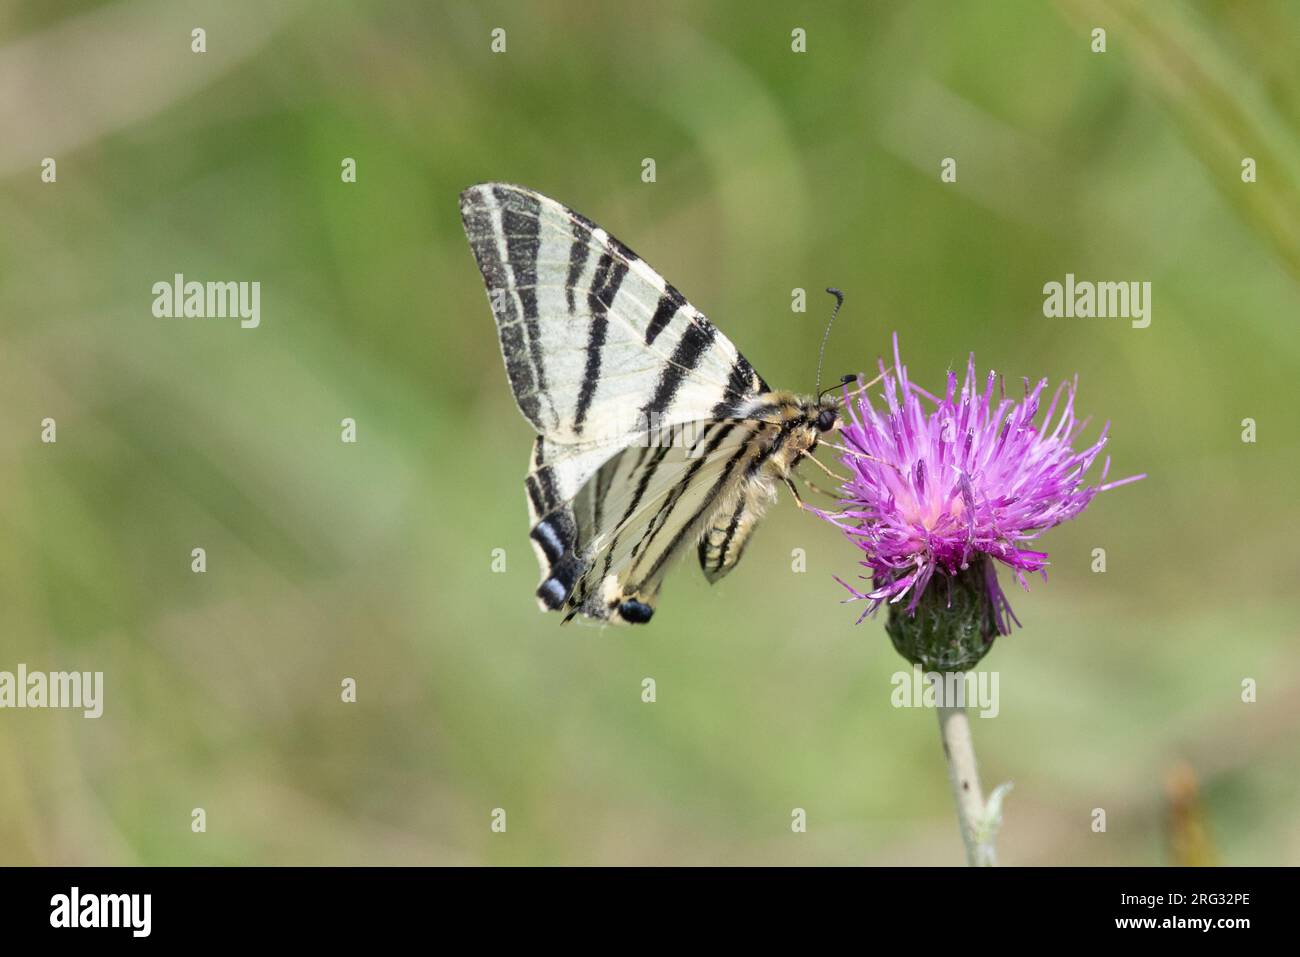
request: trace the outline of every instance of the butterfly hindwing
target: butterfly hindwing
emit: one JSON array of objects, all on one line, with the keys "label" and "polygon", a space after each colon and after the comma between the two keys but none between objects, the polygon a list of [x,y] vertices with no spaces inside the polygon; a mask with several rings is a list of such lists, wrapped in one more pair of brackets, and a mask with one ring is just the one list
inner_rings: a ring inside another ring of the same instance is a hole
[{"label": "butterfly hindwing", "polygon": [[590,529],[586,565],[569,600],[569,607],[590,617],[645,621],[652,615],[663,578],[677,556],[698,540],[701,531],[724,508],[728,509],[751,476],[750,465],[761,455],[764,437],[771,434],[768,424],[739,420],[712,420],[667,430],[660,444],[624,450],[601,468],[574,502],[580,530]]}]

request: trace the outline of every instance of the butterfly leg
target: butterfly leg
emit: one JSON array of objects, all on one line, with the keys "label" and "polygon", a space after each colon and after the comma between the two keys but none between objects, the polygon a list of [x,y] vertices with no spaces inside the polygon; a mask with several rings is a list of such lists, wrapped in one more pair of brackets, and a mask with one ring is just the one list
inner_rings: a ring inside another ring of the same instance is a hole
[{"label": "butterfly leg", "polygon": [[826,496],[832,498],[838,498],[837,494],[822,488],[809,480],[802,476],[798,476],[806,487],[812,491]]},{"label": "butterfly leg", "polygon": [[878,458],[846,447],[838,444],[832,443],[819,439],[817,444],[837,451],[844,454],[883,464],[889,464]]},{"label": "butterfly leg", "polygon": [[830,477],[843,485],[851,480],[841,476],[833,472],[830,468],[810,454],[807,454],[803,457],[814,464]]},{"label": "butterfly leg", "polygon": [[809,508],[799,495],[797,488],[792,480],[787,476],[784,481],[791,493],[797,506],[801,509],[808,510]]}]

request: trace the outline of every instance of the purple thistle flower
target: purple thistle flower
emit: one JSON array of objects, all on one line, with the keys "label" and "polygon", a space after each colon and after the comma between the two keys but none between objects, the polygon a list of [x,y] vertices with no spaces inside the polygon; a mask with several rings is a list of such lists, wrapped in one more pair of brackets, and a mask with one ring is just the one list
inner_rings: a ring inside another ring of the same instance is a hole
[{"label": "purple thistle flower", "polygon": [[840,457],[852,476],[841,488],[840,509],[816,513],[839,527],[865,554],[860,564],[871,571],[872,590],[864,592],[837,578],[854,597],[869,602],[858,622],[884,605],[909,600],[905,611],[912,616],[936,573],[946,579],[949,606],[954,582],[960,573],[981,567],[995,634],[1008,634],[1015,619],[989,556],[1010,568],[1022,587],[1028,589],[1027,573],[1046,572],[1048,554],[1029,545],[1044,531],[1080,514],[1097,494],[1146,477],[1141,474],[1106,484],[1110,458],[1105,459],[1096,485],[1085,485],[1085,476],[1106,444],[1108,422],[1095,442],[1078,452],[1072,447],[1090,420],[1076,418],[1074,401],[1078,382],[1062,383],[1053,395],[1039,427],[1034,424],[1048,380],[1042,379],[1033,388],[1025,378],[1025,395],[1019,403],[1005,397],[993,371],[979,384],[972,353],[959,389],[957,374],[950,370],[942,399],[909,381],[894,334],[894,369],[880,365],[886,409],[876,409],[865,391],[846,395],[842,437],[849,452]]}]

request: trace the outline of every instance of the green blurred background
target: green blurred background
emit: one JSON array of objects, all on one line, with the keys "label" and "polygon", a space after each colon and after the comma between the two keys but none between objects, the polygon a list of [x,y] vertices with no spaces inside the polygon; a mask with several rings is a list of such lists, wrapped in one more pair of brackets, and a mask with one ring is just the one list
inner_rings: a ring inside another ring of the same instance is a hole
[{"label": "green blurred background", "polygon": [[[855,553],[829,528],[781,503],[734,574],[710,589],[690,560],[670,575],[656,621],[641,631],[569,626],[537,613],[522,480],[531,434],[510,397],[486,300],[458,221],[457,192],[484,179],[522,182],[577,208],[629,243],[714,319],[772,384],[809,390],[832,283],[849,297],[828,349],[830,373],[871,367],[897,329],[914,379],[935,389],[969,351],[1010,378],[1081,375],[1080,408],[1112,426],[1113,476],[1150,473],[1046,536],[1052,579],[1009,592],[1025,629],[999,641],[984,665],[1001,673],[1001,715],[973,723],[985,785],[1014,780],[999,848],[1007,864],[1161,864],[1179,859],[1168,821],[1189,815],[1224,864],[1300,863],[1295,372],[1300,365],[1300,8],[1291,3],[451,3],[5,3],[0,20],[0,667],[105,671],[105,714],[0,710],[0,864],[961,863],[963,859],[933,714],[890,707],[890,676],[901,667],[878,618],[858,626],[831,574],[854,574]],[[262,321],[154,319],[150,286],[179,272],[198,280],[260,280]],[[1042,285],[1065,277],[1152,282],[1153,323],[1042,317]],[[1198,781],[1199,800],[1170,804],[1169,777]],[[940,184],[939,161],[957,158],[958,182]],[[340,442],[339,421],[357,419],[358,444]],[[809,289],[808,313],[790,311],[792,288]],[[44,417],[58,420],[57,444],[38,441]],[[358,703],[340,703],[344,676],[357,678]],[[1107,28],[1107,53],[1090,52],[1092,27]],[[207,574],[190,572],[193,547],[207,548]],[[357,159],[358,183],[340,182],[342,158]],[[194,26],[206,28],[208,53],[189,51]],[[1258,160],[1258,183],[1240,181],[1244,156]],[[808,833],[791,833],[793,807],[807,809]],[[57,184],[40,182],[45,156],[57,159]],[[807,549],[807,573],[791,572],[791,549]],[[657,703],[640,701],[643,677],[657,679]],[[494,807],[508,811],[507,833],[490,832]],[[494,27],[507,30],[507,53],[490,52]],[[1245,677],[1258,681],[1258,703],[1240,701]],[[793,28],[806,29],[808,53],[791,52]],[[657,183],[641,182],[642,158],[656,159]],[[207,833],[190,832],[194,807],[206,809]],[[1242,443],[1243,418],[1258,421],[1258,442]],[[1107,549],[1107,573],[1090,571],[1096,547]],[[1107,810],[1107,832],[1091,831],[1093,808]]]}]

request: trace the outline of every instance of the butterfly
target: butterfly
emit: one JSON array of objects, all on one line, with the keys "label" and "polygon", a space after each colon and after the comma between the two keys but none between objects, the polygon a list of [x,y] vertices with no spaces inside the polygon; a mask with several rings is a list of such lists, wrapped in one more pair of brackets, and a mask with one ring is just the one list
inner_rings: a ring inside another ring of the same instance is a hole
[{"label": "butterfly", "polygon": [[774,391],[727,338],[630,248],[585,217],[552,199],[517,185],[487,183],[468,187],[459,198],[464,229],[486,287],[508,376],[519,409],[537,433],[525,482],[534,547],[543,576],[535,593],[541,608],[613,623],[646,624],[655,610],[664,575],[675,557],[693,545],[706,580],[714,583],[734,568],[781,482],[802,502],[792,481],[796,464],[810,456],[823,434],[840,427],[841,397]]}]

